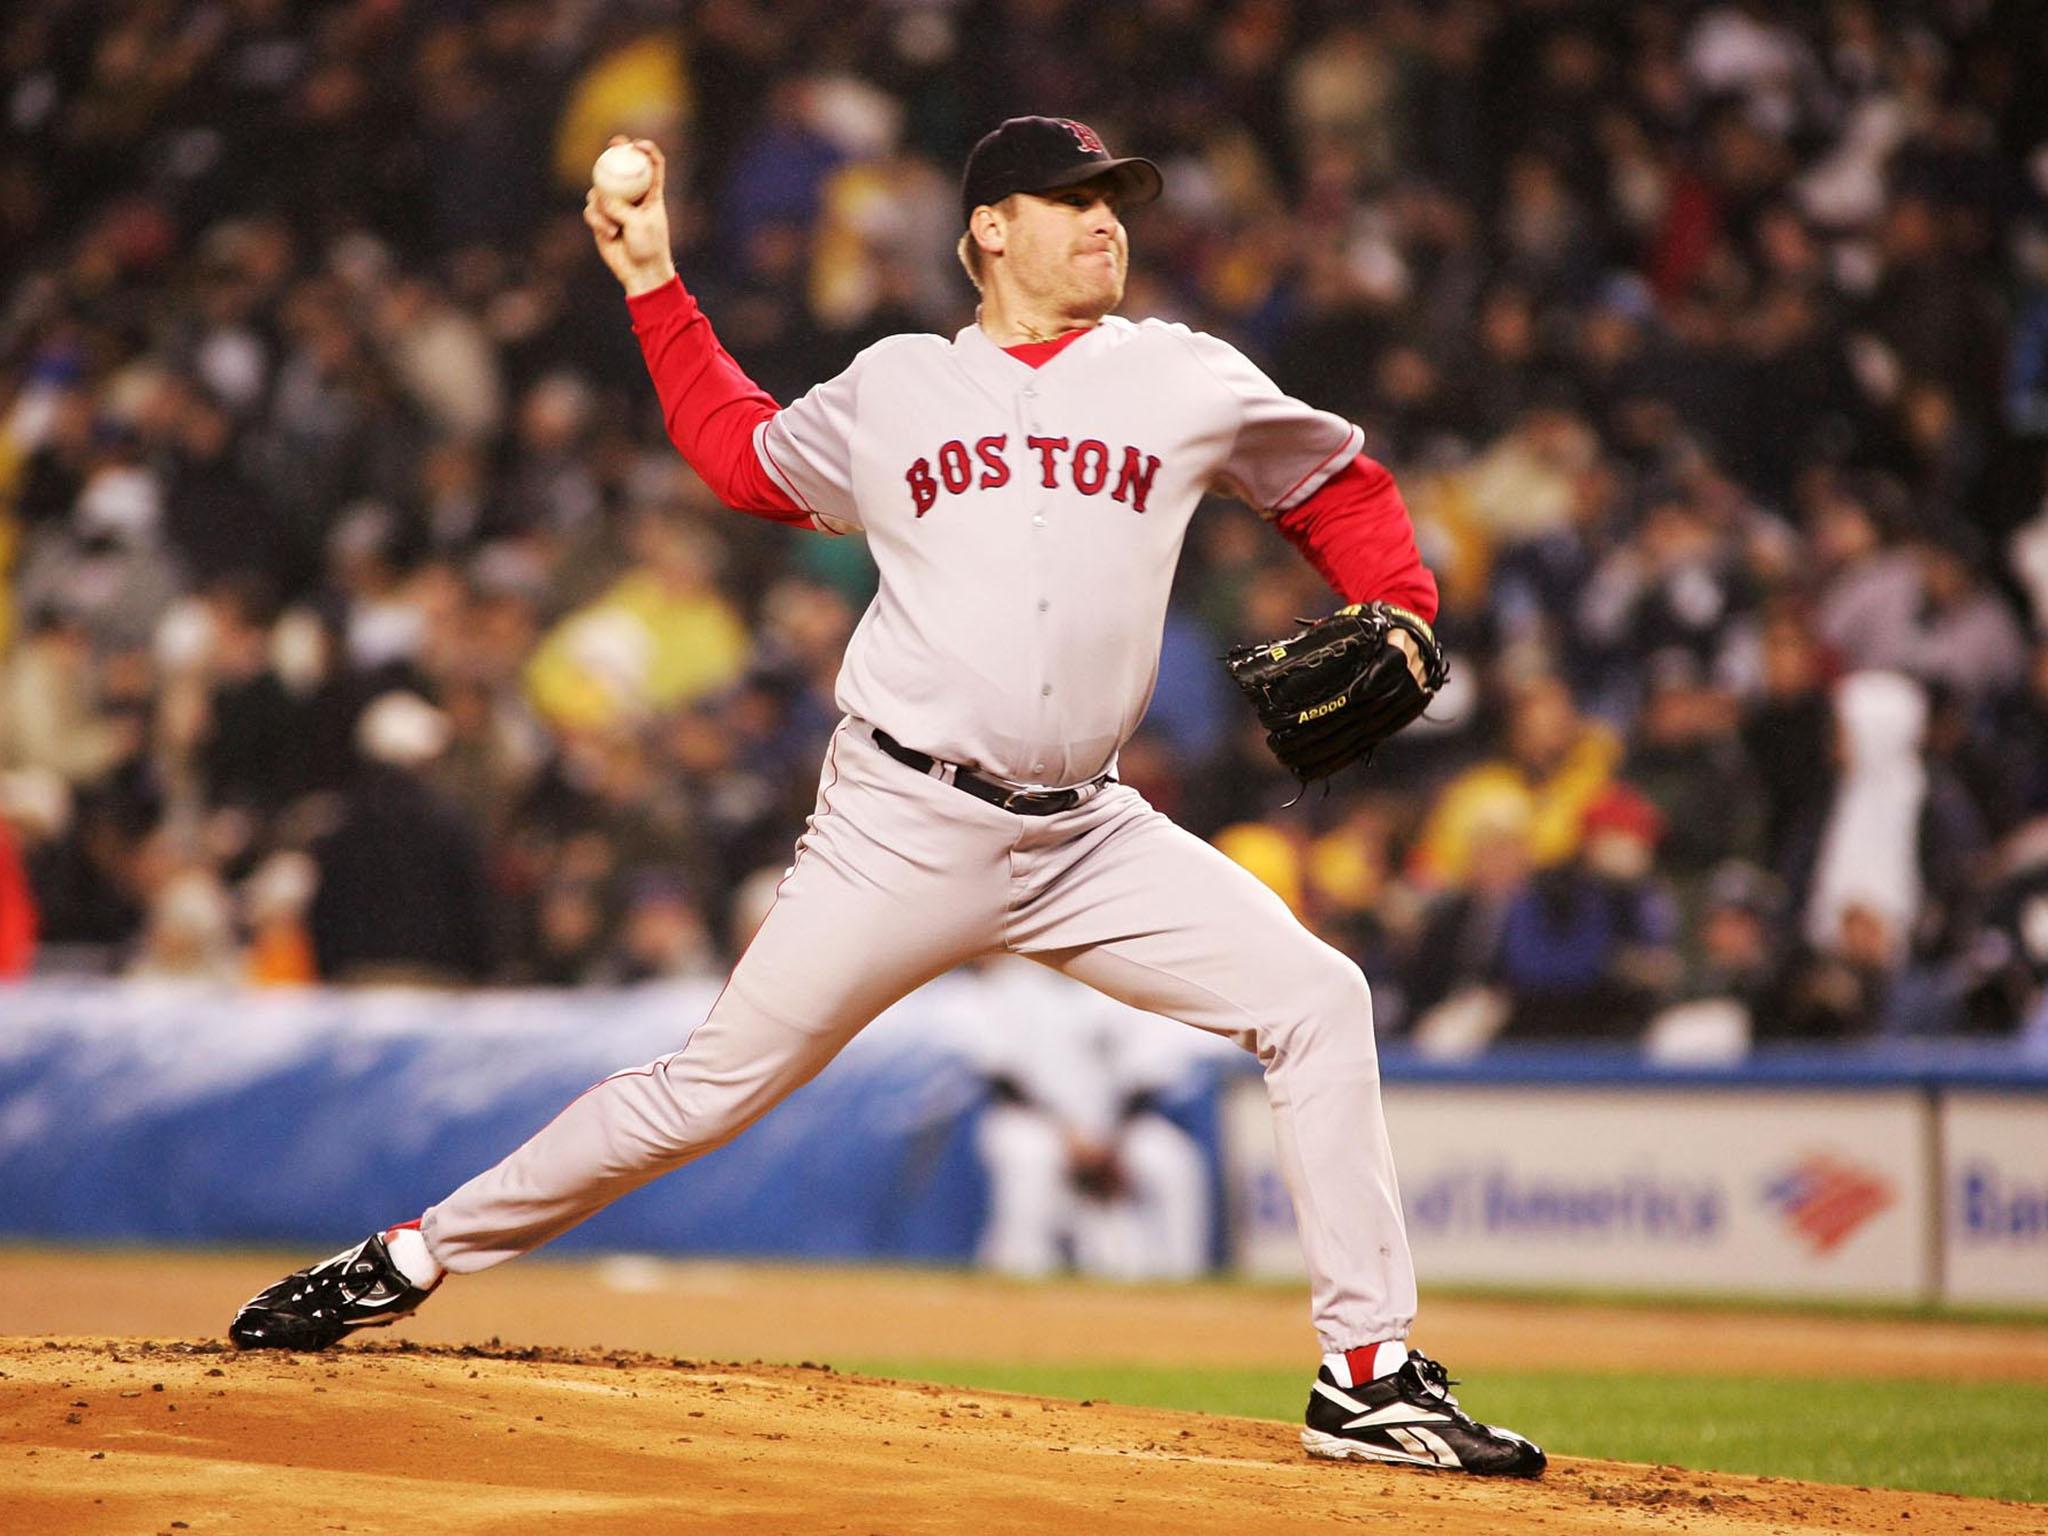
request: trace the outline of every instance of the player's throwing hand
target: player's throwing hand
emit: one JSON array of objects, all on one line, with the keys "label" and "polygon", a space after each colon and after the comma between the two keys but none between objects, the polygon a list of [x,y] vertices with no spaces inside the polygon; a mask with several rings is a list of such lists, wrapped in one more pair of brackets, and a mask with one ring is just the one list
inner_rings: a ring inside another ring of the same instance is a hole
[{"label": "player's throwing hand", "polygon": [[631,144],[646,154],[654,169],[651,187],[635,202],[591,188],[586,197],[583,219],[593,234],[598,252],[630,297],[656,289],[676,277],[665,200],[665,160],[659,147],[651,140],[613,136],[610,145]]}]

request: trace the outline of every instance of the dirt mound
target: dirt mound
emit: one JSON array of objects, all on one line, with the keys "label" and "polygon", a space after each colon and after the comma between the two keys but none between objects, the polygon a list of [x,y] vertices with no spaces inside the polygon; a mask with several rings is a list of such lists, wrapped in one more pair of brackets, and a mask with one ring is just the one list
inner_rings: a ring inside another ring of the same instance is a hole
[{"label": "dirt mound", "polygon": [[1291,1425],[956,1389],[843,1375],[824,1366],[697,1361],[632,1352],[480,1345],[361,1344],[322,1355],[239,1354],[219,1342],[0,1339],[0,1530],[51,1533],[222,1531],[446,1533],[588,1531],[887,1532],[1299,1532],[1333,1523],[1431,1533],[1783,1532],[1904,1531],[2010,1534],[2039,1531],[2039,1508],[1941,1495],[1869,1491],[1565,1458],[1538,1484],[1508,1484],[1304,1459]]},{"label": "dirt mound", "polygon": [[[1070,1280],[1010,1281],[978,1273],[874,1267],[791,1266],[637,1256],[579,1259],[542,1255],[451,1282],[402,1331],[407,1338],[444,1345],[491,1336],[578,1347],[599,1338],[615,1346],[701,1358],[911,1359],[994,1363],[1136,1364],[1301,1370],[1304,1382],[1317,1353],[1302,1287],[1221,1283],[1127,1286]],[[1748,1372],[1761,1367],[1789,1376],[2048,1381],[2048,1328],[1908,1318],[1834,1316],[1808,1311],[1718,1311],[1565,1301],[1461,1298],[1426,1293],[1416,1342],[1464,1375],[1497,1370]],[[212,1336],[251,1293],[317,1253],[222,1253],[184,1250],[0,1250],[0,1325],[19,1335]]]}]

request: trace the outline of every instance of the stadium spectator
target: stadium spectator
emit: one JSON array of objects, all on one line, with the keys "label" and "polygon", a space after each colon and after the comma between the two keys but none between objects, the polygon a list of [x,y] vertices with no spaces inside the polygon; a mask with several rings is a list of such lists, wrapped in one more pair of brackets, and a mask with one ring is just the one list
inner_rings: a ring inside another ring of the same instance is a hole
[{"label": "stadium spectator", "polygon": [[1914,641],[1914,673],[1924,684],[1960,697],[1967,709],[2013,689],[2022,679],[2027,663],[2027,640],[2007,601],[1988,590],[1976,572],[1979,564],[1960,543],[1928,541],[1916,549],[1920,578],[1919,622]]},{"label": "stadium spectator", "polygon": [[1822,815],[1833,781],[1831,762],[1835,725],[1829,690],[1833,677],[1832,664],[1802,608],[1783,603],[1764,622],[1761,647],[1761,688],[1743,704],[1740,743],[1758,782],[1761,802],[1760,846],[1766,864],[1783,879],[1791,876],[1798,833]]},{"label": "stadium spectator", "polygon": [[1426,910],[1406,975],[1405,994],[1418,1030],[1431,1011],[1465,989],[1495,984],[1499,976],[1501,943],[1508,910],[1525,893],[1532,870],[1528,844],[1531,810],[1526,796],[1506,788],[1472,812],[1470,866],[1466,882],[1437,893]]},{"label": "stadium spectator", "polygon": [[1527,802],[1529,851],[1538,867],[1556,866],[1570,859],[1579,847],[1586,810],[1605,790],[1622,755],[1622,743],[1609,727],[1581,716],[1563,679],[1546,673],[1509,685],[1506,754],[1468,769],[1444,787],[1418,837],[1411,859],[1415,874],[1429,887],[1456,886],[1470,877],[1475,822],[1491,814],[1504,795],[1520,795]]},{"label": "stadium spectator", "polygon": [[139,949],[124,973],[136,979],[197,983],[224,986],[243,980],[232,902],[214,870],[202,864],[193,864],[168,875],[153,893]]},{"label": "stadium spectator", "polygon": [[1596,698],[1623,700],[1623,708],[1640,707],[1640,677],[1645,667],[1690,664],[1697,673],[1712,680],[1731,675],[1730,652],[1748,637],[1746,621],[1757,599],[1739,552],[1681,487],[1666,487],[1650,497],[1632,537],[1619,543],[1594,569],[1580,600],[1577,617],[1582,642],[1597,677]]},{"label": "stadium spectator", "polygon": [[617,933],[609,952],[599,964],[595,978],[606,985],[627,985],[719,975],[705,918],[683,884],[671,876],[652,872],[639,876],[629,888]]},{"label": "stadium spectator", "polygon": [[1923,755],[1929,711],[1924,689],[1896,673],[1862,672],[1845,677],[1835,690],[1839,776],[1823,821],[1808,829],[1810,861],[1794,888],[1801,896],[1804,934],[1815,947],[1827,952],[1854,940],[1854,947],[1897,966],[1941,937],[1969,882],[1972,861],[1985,846],[1981,817],[1960,784]]},{"label": "stadium spectator", "polygon": [[1738,702],[1731,690],[1712,686],[1693,652],[1670,648],[1650,655],[1642,669],[1645,695],[1621,775],[1660,811],[1666,831],[1658,847],[1658,863],[1688,914],[1697,911],[1697,898],[1711,871],[1729,859],[1758,857],[1764,846],[1758,779],[1738,734]]},{"label": "stadium spectator", "polygon": [[718,548],[709,536],[661,512],[647,511],[635,519],[635,566],[593,603],[564,619],[540,644],[527,673],[535,709],[556,729],[566,732],[594,732],[643,723],[737,682],[747,659],[748,637],[729,601],[713,586]]},{"label": "stadium spectator", "polygon": [[2001,773],[2001,787],[1990,803],[1995,825],[2003,829],[2015,828],[2048,813],[2048,635],[2033,643],[2023,686],[1996,701],[1985,726],[1979,727],[1996,746],[1995,758]]},{"label": "stadium spectator", "polygon": [[1686,995],[1699,1000],[1725,1000],[1741,1010],[1745,1041],[1754,1030],[1757,1018],[1770,1016],[1780,1005],[1785,950],[1781,930],[1785,902],[1782,887],[1764,869],[1732,859],[1715,868],[1708,882],[1699,927],[1699,943],[1685,982]]},{"label": "stadium spectator", "polygon": [[421,770],[445,749],[448,731],[446,717],[415,695],[391,691],[374,700],[358,721],[357,744],[362,761],[341,802],[335,824],[312,845],[319,883],[308,918],[321,978],[345,983],[400,982],[431,984],[482,980],[492,972],[494,935],[491,904],[481,845],[455,808],[425,782]]},{"label": "stadium spectator", "polygon": [[[2036,818],[2016,830],[1999,848],[1987,874],[1976,920],[1966,941],[1959,946],[1951,982],[1954,998],[1953,1028],[1972,1034],[2012,1037],[2038,1016],[2048,993],[2048,818]],[[1918,1025],[1921,1021],[1907,1018],[1902,1024]]]},{"label": "stadium spectator", "polygon": [[1567,1038],[1634,1040],[1660,1004],[1675,995],[1680,978],[1676,909],[1653,869],[1655,849],[1665,825],[1652,804],[1625,783],[1608,785],[1585,811],[1578,857],[1566,864],[1537,872],[1505,906],[1493,974],[1508,1004],[1502,1038],[1519,1041]]},{"label": "stadium spectator", "polygon": [[[0,800],[0,982],[20,979],[30,972],[38,937],[39,917],[36,896],[31,885],[22,846],[25,840],[16,830],[15,822],[19,812],[8,803],[12,796]],[[6,795],[6,786],[0,786],[0,795]]]},{"label": "stadium spectator", "polygon": [[1921,596],[1920,570],[1911,550],[1892,541],[1904,516],[1898,486],[1883,477],[1866,476],[1848,483],[1816,471],[1807,499],[1808,533],[1822,577],[1815,618],[1816,631],[1846,671],[1911,668],[1915,653],[1914,632]]},{"label": "stadium spectator", "polygon": [[317,964],[306,920],[320,874],[311,857],[303,852],[288,851],[274,854],[250,874],[239,891],[241,913],[248,938],[243,960],[245,979],[255,987],[305,986],[318,980]]},{"label": "stadium spectator", "polygon": [[112,713],[102,706],[98,666],[90,634],[78,616],[55,607],[35,613],[0,677],[0,767],[49,770],[74,787],[96,785],[137,750],[143,739],[142,725],[133,715]]}]

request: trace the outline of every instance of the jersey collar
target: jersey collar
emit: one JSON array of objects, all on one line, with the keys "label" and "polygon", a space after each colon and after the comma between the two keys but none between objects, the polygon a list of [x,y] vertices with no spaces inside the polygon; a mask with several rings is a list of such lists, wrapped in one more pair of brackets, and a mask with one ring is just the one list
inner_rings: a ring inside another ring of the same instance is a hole
[{"label": "jersey collar", "polygon": [[1097,327],[1085,327],[1072,330],[1049,340],[1020,343],[1000,348],[1008,355],[1035,369],[1043,366]]},{"label": "jersey collar", "polygon": [[957,331],[954,341],[956,352],[977,372],[1015,384],[1028,382],[1072,355],[1087,350],[1092,339],[1127,327],[1131,323],[1119,316],[1106,316],[1098,325],[1076,332],[1067,333],[1053,343],[1027,345],[1056,347],[1054,354],[1035,364],[1018,357],[999,345],[975,322]]}]

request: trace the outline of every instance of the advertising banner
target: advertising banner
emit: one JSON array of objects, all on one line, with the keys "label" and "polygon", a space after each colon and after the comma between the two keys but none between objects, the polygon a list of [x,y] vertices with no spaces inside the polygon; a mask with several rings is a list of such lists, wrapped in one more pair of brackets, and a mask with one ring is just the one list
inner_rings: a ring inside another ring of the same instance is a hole
[{"label": "advertising banner", "polygon": [[1957,1302],[2038,1304],[2048,1302],[2048,1096],[1958,1092],[1943,1096],[1942,1133],[1946,1211],[1943,1260],[1946,1299]]},{"label": "advertising banner", "polygon": [[[1928,1295],[1934,1283],[1927,1240],[1932,1200],[1924,1100],[1910,1089],[1861,1093],[1395,1084],[1386,1086],[1387,1112],[1417,1266],[1425,1281],[1644,1288],[1657,1290],[1907,1300]],[[1243,1084],[1223,1118],[1236,1259],[1252,1273],[1274,1273],[1300,1261],[1273,1165],[1269,1119],[1261,1126],[1259,1085]]]}]

